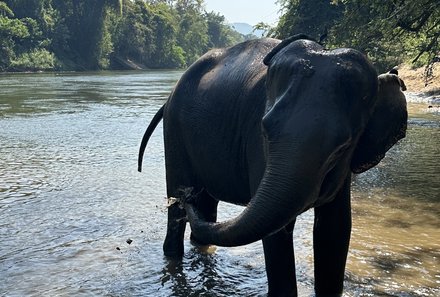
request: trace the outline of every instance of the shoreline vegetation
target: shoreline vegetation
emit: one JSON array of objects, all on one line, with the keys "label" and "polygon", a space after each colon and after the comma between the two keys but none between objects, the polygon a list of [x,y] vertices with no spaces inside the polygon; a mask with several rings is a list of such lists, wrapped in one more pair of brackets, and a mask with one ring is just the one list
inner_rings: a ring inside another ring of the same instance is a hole
[{"label": "shoreline vegetation", "polygon": [[63,71],[73,71],[113,70],[146,68],[153,69],[177,69],[187,67],[205,52],[211,48],[228,46],[255,37],[251,34],[244,35],[234,30],[225,20],[224,16],[214,12],[205,12],[203,0],[178,0],[174,1],[154,0],[18,0],[0,0],[0,72],[7,71],[11,72],[48,70]]},{"label": "shoreline vegetation", "polygon": [[[414,68],[407,64],[403,64],[398,67],[399,75],[405,83],[408,92],[419,93],[423,94],[423,96],[440,96],[440,63],[434,63],[432,66],[432,72],[431,76],[427,81],[426,76],[426,67]],[[122,69],[114,69],[109,71],[125,70],[130,71],[166,70],[164,69],[151,69],[143,65],[130,60],[118,60],[121,64],[127,66]],[[37,71],[8,71],[0,72],[0,75],[35,73],[70,73],[68,72],[80,73],[85,71],[77,71],[73,70],[63,71],[53,71],[51,70],[47,71],[39,70]]]}]

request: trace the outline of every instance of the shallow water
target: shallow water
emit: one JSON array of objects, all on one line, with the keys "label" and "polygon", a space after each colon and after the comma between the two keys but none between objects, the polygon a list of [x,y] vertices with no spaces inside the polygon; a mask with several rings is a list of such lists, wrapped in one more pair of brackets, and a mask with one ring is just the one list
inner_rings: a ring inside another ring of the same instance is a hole
[{"label": "shallow water", "polygon": [[[266,280],[261,243],[235,248],[218,248],[212,253],[201,253],[186,241],[184,260],[179,263],[168,262],[162,255],[162,246],[166,223],[165,179],[161,125],[152,136],[144,161],[144,169],[141,174],[136,171],[138,145],[148,122],[164,102],[181,72],[177,71],[153,71],[149,72],[120,72],[0,75],[0,296],[265,296]],[[380,165],[353,180],[353,232],[347,268],[346,296],[440,296],[440,186],[438,157],[440,152],[440,115],[425,102],[409,94],[411,116],[407,137],[392,149]],[[295,242],[300,296],[313,296],[313,269],[311,230],[314,213],[308,211],[298,219],[295,231]],[[221,203],[219,211],[219,220],[234,216],[242,209]]]}]

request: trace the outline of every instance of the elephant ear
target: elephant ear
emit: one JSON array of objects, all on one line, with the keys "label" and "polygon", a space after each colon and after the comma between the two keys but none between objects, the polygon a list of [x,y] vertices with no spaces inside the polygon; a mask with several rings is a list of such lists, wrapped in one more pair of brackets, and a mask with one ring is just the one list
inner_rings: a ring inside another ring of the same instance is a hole
[{"label": "elephant ear", "polygon": [[295,35],[285,39],[271,50],[266,56],[263,61],[264,64],[268,66],[269,65],[271,60],[280,50],[284,48],[291,43],[297,40],[304,39],[316,42],[316,40],[312,39],[312,38],[305,34],[299,34]]},{"label": "elephant ear", "polygon": [[372,114],[364,131],[357,144],[351,163],[351,170],[355,173],[361,173],[377,165],[384,157],[386,152],[399,140],[405,137],[406,133],[408,114],[407,116],[406,100],[401,88],[403,81],[395,74],[387,73],[378,76],[379,88],[377,101]]},{"label": "elephant ear", "polygon": [[[397,79],[399,79],[399,83],[402,91],[406,91],[407,89],[405,84],[403,80],[399,78]],[[389,74],[393,74],[398,75],[398,71],[396,67],[392,69],[389,72]]]}]

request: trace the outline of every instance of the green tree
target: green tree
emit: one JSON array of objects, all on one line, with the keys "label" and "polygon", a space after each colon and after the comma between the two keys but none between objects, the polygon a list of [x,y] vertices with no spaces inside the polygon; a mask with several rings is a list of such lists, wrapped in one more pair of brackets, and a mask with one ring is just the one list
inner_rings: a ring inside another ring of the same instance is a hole
[{"label": "green tree", "polygon": [[177,36],[178,24],[176,11],[164,1],[156,1],[149,3],[140,0],[132,2],[127,0],[124,4],[124,11],[123,16],[113,23],[117,24],[112,29],[115,45],[114,62],[125,67],[134,65],[128,61],[135,62],[135,65],[144,66],[151,68],[176,68],[185,66],[185,59],[183,49],[177,45]]},{"label": "green tree", "polygon": [[285,38],[300,33],[306,34],[318,40],[323,40],[328,33],[328,31],[341,16],[342,14],[342,4],[340,7],[330,0],[279,0],[278,2],[281,6],[284,13],[280,18],[279,22],[273,33],[275,35],[280,38]]},{"label": "green tree", "polygon": [[208,27],[206,22],[202,15],[203,11],[203,0],[177,0],[175,5],[177,13],[179,17],[179,28],[177,37],[177,41],[184,51],[185,52],[186,64],[189,65],[195,61],[201,54],[208,50]]},{"label": "green tree", "polygon": [[0,16],[5,17],[13,17],[14,15],[13,11],[11,10],[5,2],[1,1],[0,2]]},{"label": "green tree", "polygon": [[117,28],[112,32],[115,40],[115,54],[121,58],[129,60],[135,60],[139,63],[147,63],[151,56],[153,49],[154,42],[153,41],[154,36],[152,20],[152,14],[147,4],[143,1],[137,0],[139,1],[125,1],[124,6],[124,11],[123,15],[120,19]]},{"label": "green tree", "polygon": [[67,30],[62,30],[63,38],[58,40],[61,45],[65,43],[69,49],[68,57],[76,62],[79,67],[83,69],[96,69],[107,68],[109,64],[109,56],[112,51],[112,42],[108,30],[106,19],[109,10],[113,9],[120,12],[122,5],[121,0],[73,0],[69,1],[61,0],[53,0],[54,6],[61,14],[63,20],[63,24]]},{"label": "green tree", "polygon": [[207,33],[209,38],[208,45],[209,48],[216,48],[229,46],[244,40],[244,37],[240,34],[232,29],[230,26],[225,23],[225,17],[215,12],[205,12],[205,18],[207,22],[208,29]]},{"label": "green tree", "polygon": [[9,70],[42,70],[58,68],[72,70],[85,70],[104,69],[114,67],[142,65],[149,68],[178,68],[188,66],[211,47],[225,47],[241,41],[244,37],[225,23],[224,17],[218,14],[204,12],[204,0],[2,0],[0,4],[0,71]]},{"label": "green tree", "polygon": [[21,21],[17,19],[9,18],[14,17],[14,13],[8,6],[5,2],[0,2],[0,67],[0,71],[4,71],[8,69],[12,61],[16,56],[15,52],[16,42],[20,40],[29,36],[29,32],[25,24]]},{"label": "green tree", "polygon": [[277,26],[272,34],[281,38],[298,33],[305,33],[317,39],[323,39],[327,36],[326,43],[328,47],[352,47],[366,53],[381,72],[405,61],[410,61],[420,65],[429,65],[437,59],[440,53],[440,6],[437,0],[329,0],[279,0],[284,12]]},{"label": "green tree", "polygon": [[46,37],[38,20],[43,20],[42,16],[45,7],[51,4],[47,1],[29,1],[25,3],[22,1],[17,0],[13,1],[0,1],[0,70],[38,70],[53,69],[56,64],[56,60],[53,54],[47,48],[50,42]]},{"label": "green tree", "polygon": [[[52,38],[51,34],[55,27],[58,19],[57,18],[58,15],[52,5],[52,0],[4,0],[14,12],[16,18],[22,19],[25,18],[30,18],[36,21],[36,26],[41,32],[41,36],[46,38]],[[47,40],[44,41],[48,44]]]},{"label": "green tree", "polygon": [[56,67],[57,61],[54,54],[45,49],[40,49],[36,48],[28,52],[23,53],[15,59],[10,62],[9,68],[13,70],[38,71],[39,70],[52,70]]},{"label": "green tree", "polygon": [[155,43],[155,50],[152,56],[152,60],[158,62],[154,67],[175,68],[183,68],[186,64],[185,54],[183,48],[177,43],[178,25],[176,14],[172,7],[163,2],[152,5],[153,16],[155,25],[154,30],[156,34]]},{"label": "green tree", "polygon": [[439,40],[440,32],[440,7],[437,0],[421,0],[417,1],[409,0],[345,0],[336,2],[344,6],[344,16],[332,30],[332,44],[355,47],[367,53],[381,71],[406,61],[411,61],[419,65],[432,63],[440,52]]}]

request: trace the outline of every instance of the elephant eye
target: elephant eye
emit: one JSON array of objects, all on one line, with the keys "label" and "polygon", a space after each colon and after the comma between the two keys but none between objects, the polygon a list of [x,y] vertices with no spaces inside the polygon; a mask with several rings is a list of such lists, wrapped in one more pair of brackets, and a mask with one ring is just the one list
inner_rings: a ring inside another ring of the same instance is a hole
[{"label": "elephant eye", "polygon": [[303,77],[308,77],[312,76],[315,72],[314,66],[312,64],[310,60],[304,59],[297,59],[291,66],[291,73],[294,75],[300,75]]}]

